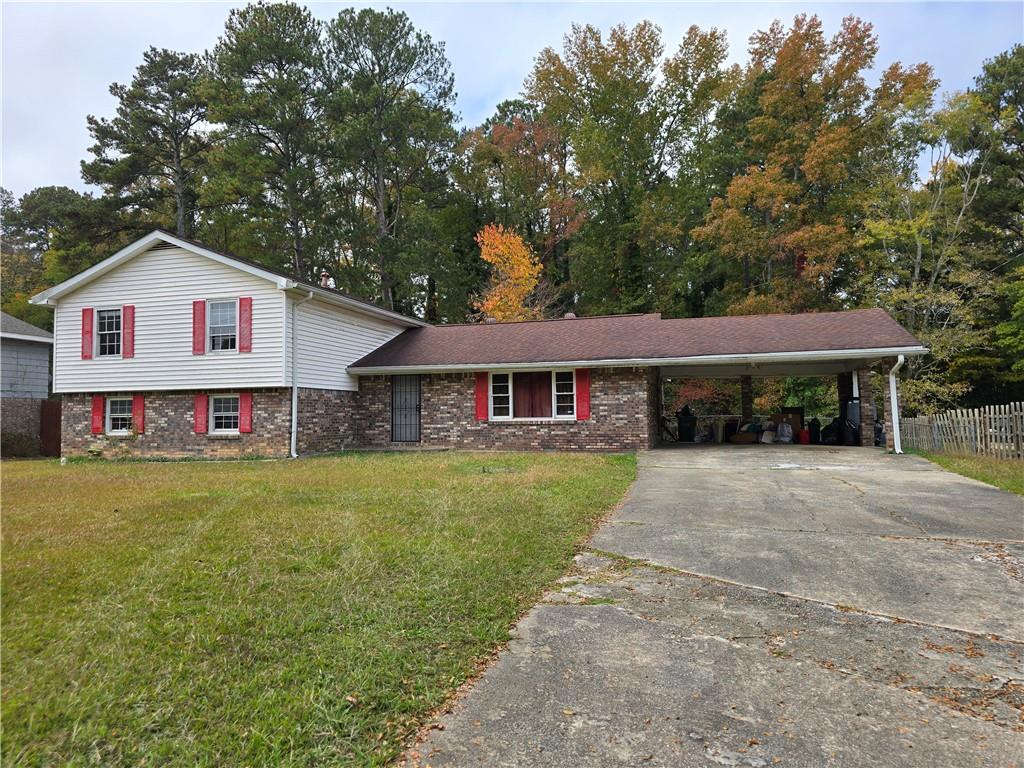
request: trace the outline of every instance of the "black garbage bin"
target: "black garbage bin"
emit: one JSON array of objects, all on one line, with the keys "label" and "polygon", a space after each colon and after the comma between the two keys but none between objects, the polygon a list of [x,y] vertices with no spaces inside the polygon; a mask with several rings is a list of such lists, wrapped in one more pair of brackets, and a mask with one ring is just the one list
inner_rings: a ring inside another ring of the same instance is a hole
[{"label": "black garbage bin", "polygon": [[679,410],[676,414],[678,425],[678,438],[679,442],[694,442],[697,419],[690,409],[688,405]]}]

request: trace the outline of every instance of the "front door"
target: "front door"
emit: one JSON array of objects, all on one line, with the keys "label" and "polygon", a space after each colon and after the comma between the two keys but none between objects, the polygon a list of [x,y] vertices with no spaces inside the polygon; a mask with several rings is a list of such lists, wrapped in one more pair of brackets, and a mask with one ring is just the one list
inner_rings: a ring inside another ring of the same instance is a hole
[{"label": "front door", "polygon": [[419,375],[397,375],[392,377],[391,398],[391,410],[392,414],[391,437],[392,442],[420,442],[420,420],[421,404],[420,381]]}]

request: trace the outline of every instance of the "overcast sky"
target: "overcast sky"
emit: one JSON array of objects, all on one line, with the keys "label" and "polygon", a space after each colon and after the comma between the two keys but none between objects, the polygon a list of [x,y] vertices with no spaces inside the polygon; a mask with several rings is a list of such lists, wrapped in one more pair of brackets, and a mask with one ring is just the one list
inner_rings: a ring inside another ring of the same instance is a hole
[{"label": "overcast sky", "polygon": [[[731,61],[745,61],[748,36],[777,18],[788,20],[801,11],[821,15],[829,35],[835,32],[842,16],[851,12],[873,23],[879,38],[878,70],[895,60],[932,63],[945,91],[968,87],[986,59],[1024,40],[1024,4],[1018,1],[984,3],[847,3],[811,2],[713,3],[677,2],[646,3],[594,2],[564,3],[387,3],[408,13],[415,25],[444,43],[454,70],[461,121],[474,126],[490,115],[497,102],[517,95],[537,53],[546,46],[557,46],[573,22],[594,24],[606,30],[615,23],[633,24],[647,18],[662,27],[667,48],[673,49],[691,24],[728,30]],[[79,173],[79,161],[87,157],[86,115],[110,116],[116,106],[107,89],[111,82],[128,82],[149,45],[199,53],[215,43],[233,2],[14,2],[2,1],[2,163],[0,183],[18,196],[40,185],[66,185],[86,190]],[[361,3],[309,2],[315,16],[328,20],[344,7]]]}]

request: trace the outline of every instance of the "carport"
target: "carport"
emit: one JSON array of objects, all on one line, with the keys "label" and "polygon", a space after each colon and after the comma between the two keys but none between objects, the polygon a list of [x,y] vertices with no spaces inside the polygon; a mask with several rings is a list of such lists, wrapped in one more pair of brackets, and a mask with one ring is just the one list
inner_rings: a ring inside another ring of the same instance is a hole
[{"label": "carport", "polygon": [[[830,378],[835,380],[840,404],[853,400],[860,402],[858,414],[860,445],[867,447],[874,446],[874,420],[876,413],[887,426],[886,437],[888,449],[902,454],[899,430],[899,404],[897,374],[906,359],[907,352],[896,353],[895,358],[880,355],[881,349],[865,355],[866,350],[816,350],[807,352],[770,355],[750,355],[743,359],[699,362],[666,366],[660,369],[661,379],[722,379],[739,381],[741,398],[740,421],[749,422],[754,418],[753,380],[757,378],[799,377],[808,378]],[[873,369],[886,374],[884,387],[885,401],[881,411],[876,411],[873,395],[868,379]]]},{"label": "carport", "polygon": [[[754,416],[753,381],[758,378],[795,377],[826,377],[835,381],[840,404],[855,399],[859,402],[858,422],[860,446],[874,446],[874,418],[876,413],[885,426],[886,446],[889,451],[902,453],[899,429],[898,373],[909,357],[925,354],[929,351],[882,309],[835,313],[747,316],[662,321],[662,328],[670,333],[677,330],[700,333],[701,339],[673,340],[680,346],[697,347],[703,354],[663,361],[659,368],[659,381],[678,379],[730,379],[739,381],[741,405],[740,421],[749,422]],[[869,379],[873,370],[883,376],[883,401],[876,410]]]}]

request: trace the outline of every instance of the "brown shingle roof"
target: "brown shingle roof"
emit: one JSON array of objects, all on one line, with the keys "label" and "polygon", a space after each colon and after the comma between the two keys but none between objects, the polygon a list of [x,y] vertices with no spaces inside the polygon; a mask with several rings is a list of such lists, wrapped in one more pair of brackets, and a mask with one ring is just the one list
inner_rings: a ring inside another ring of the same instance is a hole
[{"label": "brown shingle roof", "polygon": [[411,329],[349,366],[354,370],[390,367],[503,365],[597,361],[670,359],[722,355],[918,347],[921,343],[880,308],[839,312],[674,319],[662,319],[659,314],[625,315],[514,323],[433,326]]}]

